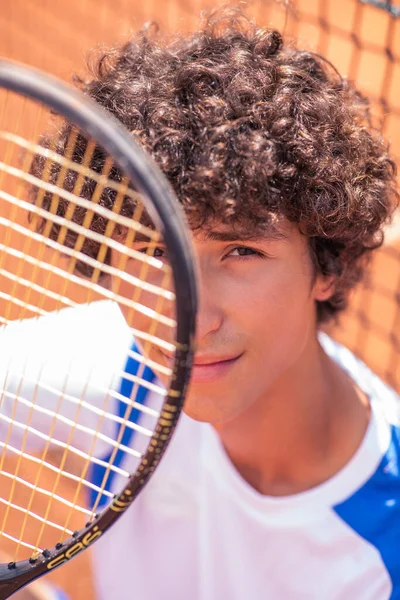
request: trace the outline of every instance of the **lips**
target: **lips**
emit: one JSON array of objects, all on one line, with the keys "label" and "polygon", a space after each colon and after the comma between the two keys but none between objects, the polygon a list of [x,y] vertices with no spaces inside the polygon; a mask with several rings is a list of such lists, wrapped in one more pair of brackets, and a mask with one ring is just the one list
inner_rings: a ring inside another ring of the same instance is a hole
[{"label": "lips", "polygon": [[224,362],[228,362],[236,359],[239,356],[227,356],[219,357],[203,356],[199,356],[197,355],[193,363],[194,366],[207,366],[216,364]]},{"label": "lips", "polygon": [[[238,361],[241,358],[242,354],[234,356],[226,356],[196,355],[192,366],[191,377],[191,383],[211,382],[219,379],[226,375],[229,371]],[[174,358],[162,352],[164,356],[172,367],[173,359]]]},{"label": "lips", "polygon": [[241,354],[232,358],[214,359],[213,362],[209,362],[210,359],[199,359],[196,358],[192,368],[191,379],[191,383],[203,383],[216,381],[226,375],[230,371],[240,358]]}]

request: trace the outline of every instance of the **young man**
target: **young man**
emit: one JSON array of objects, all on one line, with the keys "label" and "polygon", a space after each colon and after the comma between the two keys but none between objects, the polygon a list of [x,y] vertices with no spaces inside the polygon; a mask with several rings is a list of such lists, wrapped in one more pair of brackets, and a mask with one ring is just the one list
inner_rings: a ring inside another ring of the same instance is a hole
[{"label": "young man", "polygon": [[[143,34],[103,57],[84,90],[134,132],[168,177],[184,207],[192,229],[199,264],[200,302],[194,370],[182,420],[157,472],[133,506],[106,537],[92,548],[97,560],[94,576],[99,600],[134,598],[188,600],[243,600],[252,599],[379,600],[400,598],[400,459],[397,397],[347,350],[318,332],[321,324],[333,319],[345,308],[349,290],[361,279],[370,251],[380,245],[382,230],[396,203],[395,168],[381,139],[369,124],[367,103],[319,56],[284,46],[279,32],[255,28],[241,15],[207,22],[205,29],[182,39],[163,42]],[[74,336],[82,323],[82,352],[101,378],[104,368],[120,361],[127,345],[126,332],[116,308],[107,303],[92,323],[102,323],[103,346],[79,311],[69,311],[67,330]],[[43,350],[51,330],[42,320],[40,337]]]}]

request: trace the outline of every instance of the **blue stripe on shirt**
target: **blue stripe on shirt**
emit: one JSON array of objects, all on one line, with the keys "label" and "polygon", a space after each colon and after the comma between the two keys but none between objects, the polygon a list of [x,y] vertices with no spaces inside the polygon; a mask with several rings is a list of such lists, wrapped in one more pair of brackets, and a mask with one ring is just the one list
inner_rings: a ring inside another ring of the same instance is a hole
[{"label": "blue stripe on shirt", "polygon": [[375,473],[358,491],[345,501],[334,507],[335,512],[359,535],[366,540],[378,550],[392,582],[392,593],[389,600],[400,600],[400,594],[400,457],[400,428],[392,425],[392,435],[389,447]]},{"label": "blue stripe on shirt", "polygon": [[[89,481],[99,487],[102,487],[103,481],[106,471],[106,467],[98,464],[92,463],[89,472]],[[119,393],[126,398],[130,399],[135,383],[122,377]],[[138,372],[141,363],[129,355],[125,368],[125,373],[135,376]],[[136,403],[144,404],[148,393],[148,388],[143,386],[139,386],[134,399]],[[129,427],[125,427],[121,440],[121,443],[129,447],[134,433],[133,429]],[[116,414],[124,419],[127,409],[127,403],[121,400],[117,400]],[[123,450],[119,449],[116,454],[113,461],[114,466],[120,467],[127,453]],[[155,375],[147,365],[141,375],[141,379],[151,383],[154,379]],[[138,423],[141,415],[141,411],[137,409],[132,409],[130,413],[128,421],[132,423]],[[94,506],[97,500],[98,492],[89,488],[89,493],[88,504],[90,509]],[[116,474],[115,471],[110,471],[104,489],[110,492]],[[97,508],[103,509],[109,499],[106,495],[102,494]],[[117,440],[121,430],[122,425],[117,422],[115,430],[114,439]],[[108,464],[111,459],[114,449],[106,456],[101,459]],[[131,348],[131,352],[140,353],[134,342]]]}]

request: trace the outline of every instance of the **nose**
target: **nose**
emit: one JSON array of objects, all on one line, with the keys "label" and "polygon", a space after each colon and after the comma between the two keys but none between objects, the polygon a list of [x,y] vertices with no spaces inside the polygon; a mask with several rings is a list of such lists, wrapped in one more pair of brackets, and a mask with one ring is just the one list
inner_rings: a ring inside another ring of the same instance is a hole
[{"label": "nose", "polygon": [[198,278],[199,300],[197,318],[197,327],[196,334],[198,346],[203,344],[207,337],[218,331],[221,327],[224,318],[223,303],[223,292],[220,288],[220,279],[212,270],[208,264],[199,261]]}]

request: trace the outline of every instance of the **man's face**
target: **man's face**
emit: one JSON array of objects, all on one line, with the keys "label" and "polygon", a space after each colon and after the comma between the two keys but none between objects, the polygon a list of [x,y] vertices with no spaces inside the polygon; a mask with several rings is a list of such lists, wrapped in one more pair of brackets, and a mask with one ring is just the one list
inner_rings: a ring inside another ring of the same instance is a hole
[{"label": "man's face", "polygon": [[[284,377],[301,358],[315,334],[315,300],[322,300],[329,296],[326,283],[314,276],[306,238],[300,234],[297,228],[284,219],[279,219],[272,234],[263,233],[253,238],[239,235],[221,224],[208,232],[195,232],[193,238],[198,261],[199,287],[199,307],[196,338],[197,345],[191,381],[185,404],[185,412],[192,418],[217,424],[232,419],[269,394],[280,378]],[[151,358],[167,366],[169,352],[161,348],[152,348]],[[135,274],[136,266],[128,262],[127,271]],[[130,293],[122,284],[118,291],[124,295]],[[164,259],[162,246],[155,254]],[[139,242],[133,246],[141,250]]]}]

